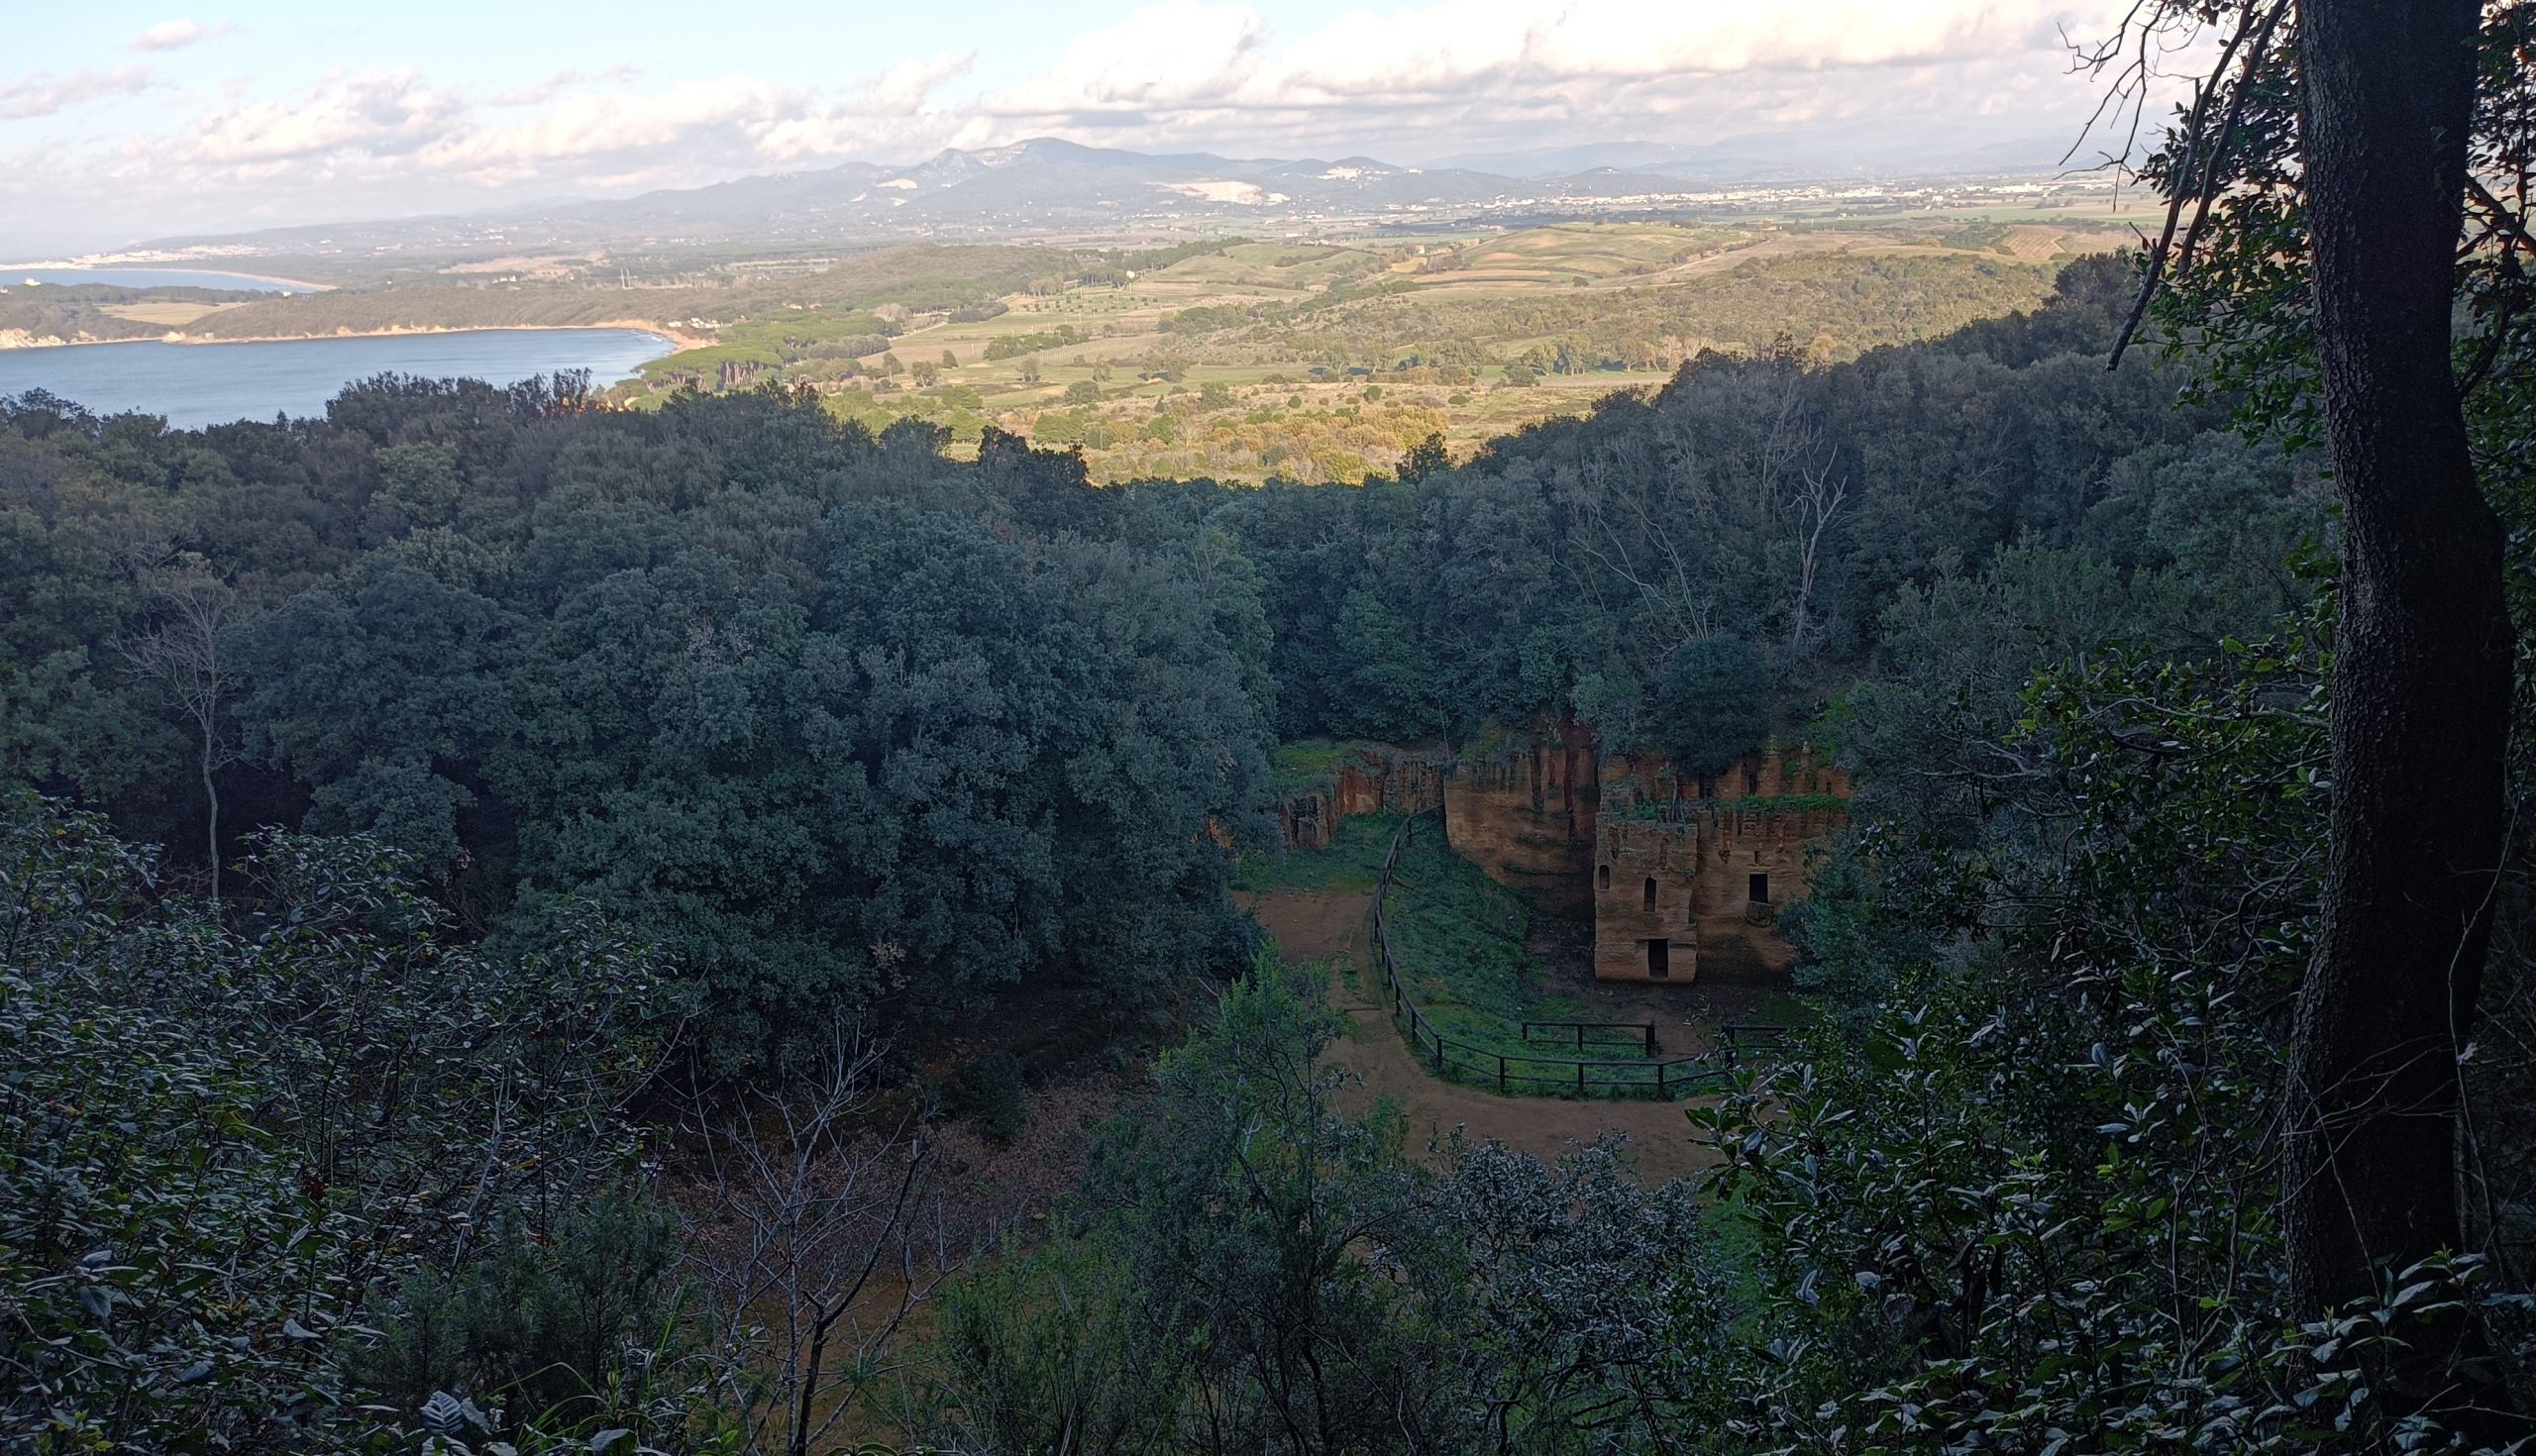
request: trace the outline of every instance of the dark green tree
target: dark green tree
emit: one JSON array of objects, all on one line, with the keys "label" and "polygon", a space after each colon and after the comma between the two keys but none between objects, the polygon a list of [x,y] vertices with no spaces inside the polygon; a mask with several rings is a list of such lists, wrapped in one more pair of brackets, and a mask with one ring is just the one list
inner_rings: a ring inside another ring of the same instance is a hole
[{"label": "dark green tree", "polygon": [[[2166,316],[2274,426],[2322,439],[2343,510],[2343,571],[2333,708],[2333,863],[2322,893],[2317,958],[2300,991],[2284,1191],[2295,1310],[2311,1320],[2464,1238],[2454,1173],[2459,1064],[2473,1038],[2505,836],[2505,769],[2514,659],[2502,527],[2483,494],[2465,399],[2483,419],[2514,419],[2531,391],[2518,316],[2526,295],[2521,182],[2536,163],[2523,120],[2531,79],[2523,5],[2252,4],[2185,13],[2157,7],[2152,25],[2211,24],[2224,49],[2149,171],[2170,203],[2167,225],[2147,257],[2143,308],[2168,277]],[[2404,1363],[2380,1372],[2396,1402],[2435,1406],[2461,1399],[2443,1370]],[[2493,440],[2480,452],[2506,476],[2522,446]]]},{"label": "dark green tree", "polygon": [[1701,777],[1714,776],[1764,745],[1771,723],[1771,671],[1766,653],[1736,637],[1694,638],[1674,651],[1657,693],[1652,734],[1681,773]]}]

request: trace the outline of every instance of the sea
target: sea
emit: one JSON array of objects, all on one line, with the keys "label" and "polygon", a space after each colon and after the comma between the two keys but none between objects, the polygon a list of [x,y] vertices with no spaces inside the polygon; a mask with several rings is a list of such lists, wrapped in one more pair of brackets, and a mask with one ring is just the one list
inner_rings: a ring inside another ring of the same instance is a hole
[{"label": "sea", "polygon": [[100,284],[128,287],[184,287],[292,294],[322,290],[315,285],[299,284],[277,279],[219,271],[134,267],[54,267],[0,264],[0,287],[14,287],[27,282],[52,285]]},{"label": "sea", "polygon": [[163,417],[172,428],[191,428],[246,419],[269,421],[276,415],[317,416],[347,384],[387,372],[430,377],[471,377],[501,384],[559,371],[587,370],[599,387],[627,378],[642,364],[672,352],[671,340],[633,328],[483,331],[216,344],[172,344],[155,341],[0,350],[0,398],[40,389],[101,414],[139,412]]}]

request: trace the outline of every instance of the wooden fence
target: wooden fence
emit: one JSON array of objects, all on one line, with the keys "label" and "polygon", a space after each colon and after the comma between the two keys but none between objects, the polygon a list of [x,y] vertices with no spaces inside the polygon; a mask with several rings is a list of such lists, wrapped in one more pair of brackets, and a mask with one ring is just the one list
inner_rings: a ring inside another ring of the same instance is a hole
[{"label": "wooden fence", "polygon": [[1754,1023],[1724,1023],[1721,1028],[1727,1054],[1730,1059],[1759,1051],[1774,1051],[1784,1046],[1794,1030],[1786,1025]]},{"label": "wooden fence", "polygon": [[[1402,1023],[1415,1052],[1441,1077],[1493,1083],[1501,1092],[1539,1086],[1583,1097],[1600,1093],[1643,1095],[1665,1100],[1717,1088],[1724,1080],[1724,1066],[1704,1053],[1666,1059],[1655,1057],[1654,1023],[1525,1022],[1522,1031],[1529,1042],[1535,1028],[1562,1030],[1582,1049],[1586,1030],[1626,1030],[1632,1040],[1641,1040],[1649,1056],[1642,1060],[1621,1061],[1534,1057],[1483,1048],[1446,1035],[1415,1004],[1403,983],[1391,945],[1387,915],[1388,892],[1399,862],[1426,813],[1409,816],[1396,833],[1378,874],[1373,902],[1374,955],[1392,1001],[1394,1017]],[[1744,1027],[1746,1039],[1757,1041],[1761,1027]],[[1725,1062],[1733,1061],[1732,1041]]]},{"label": "wooden fence", "polygon": [[1580,1052],[1588,1041],[1588,1033],[1618,1033],[1610,1036],[1598,1035],[1593,1039],[1605,1041],[1641,1042],[1646,1055],[1651,1058],[1658,1052],[1654,1022],[1533,1021],[1526,1021],[1521,1024],[1521,1034],[1528,1043],[1536,1040],[1571,1040]]}]

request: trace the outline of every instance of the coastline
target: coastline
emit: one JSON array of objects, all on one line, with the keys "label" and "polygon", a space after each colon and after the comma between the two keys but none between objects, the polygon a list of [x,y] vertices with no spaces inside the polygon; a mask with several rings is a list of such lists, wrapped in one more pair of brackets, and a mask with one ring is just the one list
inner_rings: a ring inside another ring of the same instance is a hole
[{"label": "coastline", "polygon": [[200,272],[249,279],[311,292],[337,291],[342,286],[234,268],[196,265],[190,260],[151,262],[101,262],[90,260],[53,260],[0,262],[0,277],[17,270],[147,271]]},{"label": "coastline", "polygon": [[235,345],[315,342],[328,340],[382,339],[476,333],[619,331],[645,333],[669,343],[673,353],[710,345],[711,339],[694,336],[646,320],[611,320],[585,324],[548,325],[420,326],[374,330],[222,338],[190,336],[177,331],[146,337],[108,340],[60,338],[56,336],[10,338],[10,331],[0,331],[0,352],[52,349],[103,348],[123,345],[150,344],[214,348]]}]

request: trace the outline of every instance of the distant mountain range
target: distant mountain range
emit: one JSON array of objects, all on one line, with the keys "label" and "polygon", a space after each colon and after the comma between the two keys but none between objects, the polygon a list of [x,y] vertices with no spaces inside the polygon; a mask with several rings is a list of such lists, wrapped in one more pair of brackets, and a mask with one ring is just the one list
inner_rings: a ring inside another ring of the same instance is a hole
[{"label": "distant mountain range", "polygon": [[[1820,150],[1756,136],[1692,149],[1636,144],[1475,156],[1463,163],[1410,168],[1361,156],[1329,160],[1233,159],[1208,154],[1152,155],[1040,139],[985,151],[948,150],[912,166],[856,163],[607,200],[546,203],[488,213],[286,228],[245,234],[162,238],[140,246],[171,252],[214,245],[278,255],[396,253],[432,257],[648,245],[825,243],[914,237],[961,242],[1058,234],[1127,235],[1203,227],[1304,232],[1337,223],[1649,205],[1726,185],[1796,181]],[[2026,170],[2034,148],[2028,141],[2001,143],[1988,162],[1930,170]],[[1881,170],[1894,175],[1903,157],[1887,157]]]},{"label": "distant mountain range", "polygon": [[[2074,122],[2062,130],[2039,129],[2029,122],[1968,120],[1949,125],[1923,125],[1904,131],[1872,123],[1853,123],[1733,137],[1698,145],[1614,143],[1452,155],[1431,160],[1430,168],[1471,170],[1521,179],[1566,176],[1599,169],[1655,175],[1704,186],[1885,177],[2056,170],[2080,137]],[[2070,160],[2081,164],[2089,158],[2083,154]]]}]

